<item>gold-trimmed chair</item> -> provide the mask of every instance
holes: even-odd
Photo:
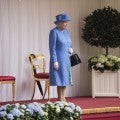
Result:
[[[49,77],[49,73],[48,73],[45,71],[46,69],[45,56],[42,54],[30,54],[29,56],[29,60],[31,65],[32,75],[34,81],[34,85],[33,92],[31,100],[33,100],[34,94],[35,94],[36,86],[36,82],[38,86],[41,93],[43,97],[42,98],[44,99],[48,89],[48,99],[50,99],[50,92]],[[45,83],[45,89],[43,93],[42,87],[40,81],[44,81]]]
[[[15,82],[16,78],[13,76],[0,76],[0,84],[12,84],[12,100],[14,103],[15,99]]]

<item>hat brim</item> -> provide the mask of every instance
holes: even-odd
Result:
[[[67,20],[55,21],[53,22],[56,24],[63,22],[67,22],[72,20],[71,19],[67,19]]]

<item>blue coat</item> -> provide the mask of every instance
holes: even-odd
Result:
[[[66,29],[62,31],[58,28],[57,27],[55,28],[50,31],[49,38],[49,43],[50,59],[50,85],[53,86],[67,86],[71,84],[71,73],[70,68],[71,68],[69,56],[70,56],[69,52],[69,48],[71,48],[71,41],[70,36],[68,32],[68,30],[66,30]],[[54,62],[58,62],[59,66],[58,70],[55,70],[54,67]]]

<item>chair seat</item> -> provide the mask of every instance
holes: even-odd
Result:
[[[34,76],[37,78],[48,79],[49,79],[49,73],[36,73]]]
[[[15,81],[15,77],[11,76],[0,76],[0,81]]]

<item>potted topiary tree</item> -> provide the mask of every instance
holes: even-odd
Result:
[[[84,28],[82,30],[83,34],[82,32],[82,38],[89,44],[93,46],[100,47],[98,46],[105,48],[106,50],[106,55],[108,55],[108,50],[109,46],[111,48],[115,48],[120,47],[120,12],[119,12],[115,9],[112,8],[108,6],[109,7],[105,7],[102,9],[98,9],[92,12],[93,13],[89,15],[84,19],[85,23]]]
[[[88,66],[91,70],[92,68],[92,93],[93,97],[98,96],[119,96],[120,98],[120,71],[119,73],[120,65],[120,58],[115,56],[109,55],[108,54],[108,48],[115,48],[120,47],[120,12],[119,12],[111,7],[108,6],[101,9],[98,9],[94,11],[84,19],[85,25],[84,23],[84,28],[82,28],[82,37],[86,43],[87,42],[89,45],[93,46],[105,48],[106,52],[105,54],[101,55],[99,55],[89,58],[88,62]],[[111,71],[115,71],[116,72],[111,72]],[[97,71],[99,70],[100,72]],[[104,71],[104,75],[103,73]]]

